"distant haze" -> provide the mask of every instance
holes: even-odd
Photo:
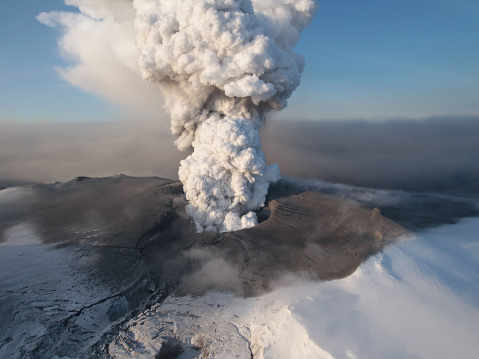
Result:
[[[311,178],[371,187],[413,190],[454,190],[479,192],[479,166],[477,158],[479,151],[479,117],[443,117],[424,120],[370,121],[297,121],[269,120],[263,132],[265,153],[269,162],[279,163],[283,176]],[[68,180],[78,176],[106,176],[121,173],[142,176],[155,175],[177,179],[178,162],[187,155],[176,150],[166,127],[166,121],[138,122],[119,121],[108,123],[13,125],[3,124],[0,136],[0,184],[13,181],[51,182]]]
[[[118,121],[105,123],[47,123],[27,125],[23,124],[1,124],[2,130],[0,134],[0,182],[13,181],[51,182],[68,180],[78,176],[106,176],[122,173],[131,175],[146,176],[158,175],[176,179],[178,162],[185,156],[176,150],[164,121],[162,126],[161,121],[151,122]]]
[[[479,117],[455,117],[432,118],[424,120],[395,120],[380,122],[354,120],[348,121],[268,122],[264,134],[264,145],[268,160],[278,162],[283,175],[310,178],[318,178],[334,182],[338,182],[370,187],[389,188],[409,190],[441,190],[479,191]]]

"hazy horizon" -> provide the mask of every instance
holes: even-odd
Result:
[[[282,175],[379,188],[413,190],[455,191],[459,190],[477,192],[479,179],[479,167],[474,156],[479,150],[479,117],[456,116],[414,120],[365,121],[361,120],[308,121],[276,119],[269,120],[262,131],[263,145],[268,162],[279,163]],[[101,177],[123,173],[134,176],[158,176],[176,179],[179,162],[187,156],[187,152],[178,152],[168,131],[168,120],[162,121],[122,121],[82,123],[4,124],[0,136],[0,182],[44,182],[67,181],[79,176]]]

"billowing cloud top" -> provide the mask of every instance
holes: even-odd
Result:
[[[140,51],[140,66],[144,78],[160,83],[169,89],[165,94],[169,101],[168,107],[172,116],[172,132],[179,137],[177,144],[180,148],[188,148],[192,143],[197,123],[202,121],[201,111],[210,110],[213,102],[216,106],[218,101],[211,101],[212,97],[225,96],[231,99],[236,98],[247,99],[246,109],[242,106],[243,115],[252,116],[259,106],[262,110],[274,108],[279,109],[285,106],[286,100],[298,85],[303,67],[302,58],[294,54],[291,49],[298,39],[299,31],[310,21],[314,8],[314,2],[310,0],[296,2],[283,0],[278,2],[239,0],[206,1],[190,0],[181,1],[135,0],[137,40]],[[241,111],[228,105],[222,112]]]

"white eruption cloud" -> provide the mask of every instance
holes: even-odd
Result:
[[[254,226],[258,222],[254,210],[263,206],[270,183],[280,179],[278,166],[268,166],[261,148],[258,132],[268,111],[284,109],[289,97],[299,84],[304,60],[292,51],[303,28],[309,23],[315,8],[315,0],[152,0],[116,1],[68,0],[69,4],[79,7],[81,14],[41,14],[40,20],[48,24],[58,22],[68,27],[71,34],[76,29],[75,20],[89,21],[89,25],[96,30],[108,23],[112,31],[131,31],[135,33],[126,35],[124,53],[114,52],[124,65],[161,89],[166,107],[171,117],[171,131],[175,135],[177,147],[182,150],[194,150],[180,165],[179,173],[189,204],[186,210],[196,224],[198,231],[232,231]],[[138,66],[132,70],[130,59],[134,53]],[[136,46],[132,49],[132,35],[136,40]],[[115,25],[123,24],[115,30]]]
[[[37,18],[40,22],[50,27],[59,27],[62,31],[62,36],[59,42],[59,47],[62,54],[68,62],[68,66],[58,69],[60,76],[70,84],[132,110],[141,116],[145,115],[159,117],[165,117],[163,107],[161,90],[153,84],[142,79],[138,64],[139,53],[136,44],[134,25],[135,13],[130,0],[65,0],[66,4],[78,7],[79,12],[52,12],[39,14]]]

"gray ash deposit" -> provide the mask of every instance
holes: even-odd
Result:
[[[260,296],[285,283],[288,277],[316,280],[330,280],[344,277],[354,272],[363,261],[408,233],[404,226],[414,228],[414,221],[399,210],[407,207],[409,199],[378,191],[362,189],[339,191],[337,185],[315,185],[282,181],[272,187],[266,207],[257,213],[262,223],[253,228],[231,233],[196,233],[195,227],[184,211],[186,202],[180,182],[159,178],[134,178],[121,175],[107,178],[78,178],[72,182],[9,188],[0,191],[0,306],[3,320],[0,324],[0,358],[37,358],[70,356],[74,352],[76,357],[109,357],[107,344],[115,339],[121,325],[147,308],[160,305],[166,298],[202,295],[212,291],[231,293],[239,297]],[[477,213],[477,209],[467,202],[453,201],[441,198],[442,207],[461,206],[462,211],[441,212],[444,216],[424,222],[431,226],[456,220],[457,216]],[[394,215],[389,219],[382,215],[383,211]]]

